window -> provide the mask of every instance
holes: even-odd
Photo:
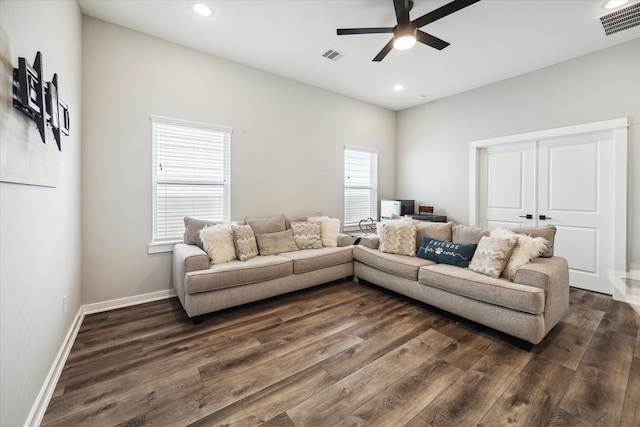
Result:
[[[377,151],[368,149],[352,147],[345,147],[344,168],[344,227],[351,227],[357,226],[360,220],[370,218],[377,219]]]
[[[230,220],[230,154],[231,128],[206,124],[183,121],[160,117],[152,116],[153,162],[153,242],[163,242],[182,239],[184,228],[183,217],[190,216],[208,220],[225,222]]]

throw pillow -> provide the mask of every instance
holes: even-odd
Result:
[[[523,234],[519,235],[510,230],[504,229],[495,229],[490,232],[491,237],[503,237],[501,238],[517,237],[518,239],[515,245],[507,263],[501,275],[509,280],[513,281],[517,269],[530,262],[532,258],[538,257],[543,249],[546,247],[548,242],[543,237],[533,237]]]
[[[376,225],[376,231],[378,236],[380,240],[380,244],[382,244],[384,237],[384,229],[385,225],[390,224],[398,224],[413,225],[417,227],[419,221],[408,218],[402,217],[398,217],[398,218],[390,220],[379,221]],[[416,246],[418,246],[420,242],[416,242]]]
[[[258,218],[246,218],[246,223],[251,226],[255,234],[262,234],[278,232],[286,230],[285,219],[284,214],[276,216],[272,217]]]
[[[503,238],[482,236],[479,242],[477,248],[469,265],[469,270],[495,278],[499,278],[507,262],[516,243],[517,238]]]
[[[307,222],[320,222],[321,228],[321,238],[323,247],[338,247],[338,238],[340,230],[340,220],[337,218],[330,218],[327,216],[323,216],[321,217],[309,217]]]
[[[233,238],[233,233],[230,225],[208,225],[201,229],[199,233],[200,239],[202,241],[204,248],[213,264],[222,264],[237,259],[235,246]]]
[[[299,249],[315,249],[322,248],[321,231],[321,223],[317,222],[292,222],[290,225],[293,232],[294,239],[296,244]]]
[[[473,243],[478,244],[482,236],[489,236],[490,229],[481,227],[462,225],[459,224],[452,227],[452,241],[456,243]]]
[[[255,236],[260,255],[265,256],[272,255],[276,255],[280,253],[295,251],[299,250],[295,242],[292,230],[289,229],[284,231],[272,233],[258,234]]]
[[[463,267],[468,267],[471,260],[475,252],[477,244],[468,244],[456,243],[425,237],[417,253],[418,257],[440,263]]]
[[[203,243],[200,237],[199,233],[201,229],[207,226],[212,225],[216,225],[217,222],[205,220],[201,220],[187,216],[184,218],[184,222],[185,228],[183,240],[186,244],[196,245],[202,249],[204,249]]]
[[[536,227],[523,227],[510,229],[517,234],[523,234],[527,235],[531,237],[541,237],[545,239],[546,243],[540,255],[542,257],[552,257],[554,254],[554,240],[556,232],[556,227],[553,225],[546,225],[548,226]]]
[[[246,225],[238,226],[232,225],[233,236],[237,257],[240,261],[245,261],[258,255],[259,254],[254,232],[250,225]]]
[[[381,252],[411,256],[416,256],[416,238],[417,232],[415,224],[407,221],[389,221],[382,227],[383,235],[379,249]]]

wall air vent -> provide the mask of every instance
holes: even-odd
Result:
[[[612,12],[598,17],[605,35],[609,36],[615,33],[629,29],[640,25],[640,2],[635,3]]]
[[[322,56],[335,62],[345,56],[345,54],[341,52],[332,49],[328,49]]]

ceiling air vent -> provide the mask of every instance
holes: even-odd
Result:
[[[637,2],[626,7],[621,8],[613,12],[598,17],[605,35],[609,36],[615,33],[640,25],[640,2]]]
[[[328,49],[322,56],[335,62],[345,56],[345,54],[341,52],[332,49]]]

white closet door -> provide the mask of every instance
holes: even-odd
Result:
[[[569,265],[571,286],[613,295],[615,299],[625,300],[627,225],[626,207],[627,199],[627,160],[628,118],[617,119],[475,141],[470,143],[470,224],[494,227],[512,227],[516,225],[542,226],[550,224],[556,225],[555,254],[566,258]],[[530,221],[520,216],[532,214]]]
[[[609,131],[544,140],[538,143],[538,225],[554,224],[557,229],[555,244],[555,254],[566,258],[570,268],[570,282],[572,286],[608,294],[613,294],[613,282],[607,277],[614,263],[614,173],[615,169],[613,132]]]
[[[535,146],[534,142],[527,142],[484,148],[480,154],[480,167],[482,171],[480,186],[481,195],[480,200],[480,223],[492,228],[510,228],[524,226],[530,226],[535,224],[535,179],[536,175]]]

